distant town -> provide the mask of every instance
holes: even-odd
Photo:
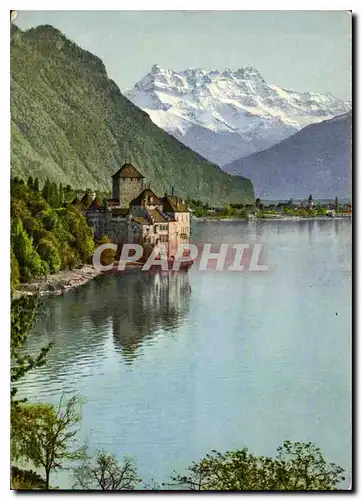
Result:
[[[192,217],[199,217],[217,219],[247,219],[252,220],[256,218],[286,218],[293,217],[305,218],[322,217],[352,217],[352,204],[345,200],[339,201],[337,196],[334,200],[314,200],[312,194],[304,200],[262,200],[258,197],[255,201],[255,204],[232,204],[222,207],[211,207],[206,204],[193,200],[189,201],[189,209]]]

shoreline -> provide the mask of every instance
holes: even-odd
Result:
[[[62,270],[57,273],[46,276],[38,279],[34,279],[30,282],[20,284],[19,288],[13,292],[12,300],[18,299],[24,296],[37,296],[41,297],[47,295],[60,295],[76,288],[84,285],[95,278],[101,275],[108,275],[106,273],[96,269],[93,265],[85,264],[80,268],[69,270]],[[229,218],[221,219],[203,217],[197,218],[193,218],[192,221],[211,222],[243,222],[247,223],[266,220],[269,221],[294,221],[298,222],[304,220],[340,220],[347,219],[351,220],[353,216],[319,217],[299,217],[295,216],[291,217],[285,216],[275,217],[270,217],[256,218],[251,221],[244,219]],[[139,269],[140,266],[135,263],[129,263],[126,267],[126,271]]]
[[[87,264],[80,268],[69,270],[62,270],[57,273],[38,279],[34,279],[30,282],[21,284],[18,289],[14,291],[12,299],[13,301],[24,296],[30,296],[59,295],[85,284],[96,277],[102,274],[102,273],[91,265]]]
[[[47,295],[60,295],[74,289],[84,285],[95,278],[102,275],[107,275],[108,273],[104,271],[97,270],[93,265],[85,264],[80,268],[69,270],[62,270],[57,273],[42,277],[44,278],[34,279],[28,283],[22,283],[17,290],[13,292],[12,300],[18,299],[24,296],[37,296],[41,297]],[[129,262],[123,272],[139,269],[144,264]]]
[[[313,220],[343,220],[347,219],[351,220],[353,216],[350,215],[346,216],[337,216],[333,217],[323,216],[308,217],[290,216],[273,216],[257,217],[252,220],[249,220],[245,218],[216,218],[200,217],[192,218],[191,221],[212,222],[244,222],[269,221],[290,221]]]

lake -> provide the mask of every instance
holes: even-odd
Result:
[[[194,265],[188,272],[166,273],[126,272],[119,276],[103,276],[62,296],[44,298],[44,317],[39,319],[27,342],[26,349],[32,353],[51,340],[55,344],[48,356],[47,364],[26,377],[21,384],[19,393],[34,401],[57,402],[62,392],[68,395],[78,393],[84,398],[81,440],[86,440],[92,449],[103,447],[121,457],[126,454],[135,457],[140,475],[146,479],[167,480],[174,469],[182,472],[186,466],[212,449],[223,451],[245,447],[257,454],[275,455],[276,447],[285,440],[311,441],[321,447],[325,457],[344,467],[347,472],[346,488],[351,471],[351,220],[333,220],[205,222],[192,221],[192,240],[197,243],[262,243],[266,252],[267,272],[252,273],[208,270],[199,272]],[[53,476],[53,481],[62,487],[70,487],[73,482],[66,471]]]

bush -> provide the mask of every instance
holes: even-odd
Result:
[[[42,477],[31,470],[22,470],[17,467],[13,466],[11,468],[11,489],[16,490],[41,490],[45,489],[45,482]]]

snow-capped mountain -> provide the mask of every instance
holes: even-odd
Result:
[[[205,71],[200,69],[188,69],[178,72],[154,65],[149,73],[124,95],[149,115],[154,123],[203,156],[213,162],[222,165],[272,146],[310,124],[319,122],[347,112],[351,109],[351,103],[337,98],[331,94],[301,93],[289,90],[267,83],[255,68],[247,66],[236,71],[226,70]]]

